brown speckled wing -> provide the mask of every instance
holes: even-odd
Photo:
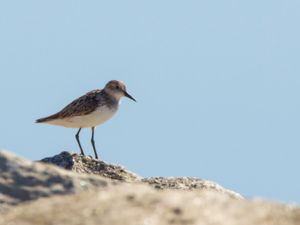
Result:
[[[86,115],[94,111],[98,106],[102,105],[101,100],[104,97],[101,95],[105,95],[102,90],[93,90],[82,96],[78,98],[73,101],[59,112],[50,116],[43,118],[39,119],[36,121],[37,123],[41,122],[45,122],[56,119],[63,119],[69,117]]]
[[[86,115],[94,111],[99,105],[99,95],[101,95],[101,90],[94,90],[80,97],[72,102],[59,112],[57,116],[62,119],[67,117],[78,116]]]

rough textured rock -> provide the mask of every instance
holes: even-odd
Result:
[[[7,152],[0,152],[0,225],[54,225],[88,224],[93,225],[111,224],[162,225],[173,224],[210,225],[300,225],[300,208],[263,201],[244,200],[239,194],[225,189],[214,183],[194,178],[168,178],[156,177],[143,179],[119,166],[110,165],[90,158],[64,152],[51,158],[43,159],[49,163],[33,162],[19,158]],[[50,163],[58,165],[63,168],[48,164]]]
[[[199,179],[198,178],[184,177],[153,177],[149,178],[146,178],[142,179],[142,181],[149,184],[155,188],[158,189],[170,189],[191,190],[213,190],[220,193],[227,194],[232,197],[242,199],[243,197],[239,194],[235,192],[228,190],[213,182]]]
[[[29,204],[17,206],[7,214],[0,218],[0,225],[14,224],[17,225],[80,225],[84,224],[93,225],[110,225],[114,224],[131,225],[168,225],[172,224],[179,225],[299,225],[300,217],[300,209],[263,202],[257,202],[235,199],[223,194],[213,191],[187,191],[170,190],[158,191],[144,185],[136,185],[132,184],[128,185],[121,184],[114,187],[102,189],[102,191],[83,193],[61,197],[55,197],[48,199],[42,199]]]
[[[65,170],[60,169],[54,166],[22,159],[6,151],[0,151],[0,209],[7,205],[15,205],[21,202],[32,200],[42,197],[47,197],[55,195],[60,195],[69,194],[96,188],[104,187],[110,184],[115,184],[117,181],[108,180],[101,177],[73,173]]]
[[[197,178],[181,177],[168,177],[170,178],[160,177],[142,178],[135,174],[124,169],[123,167],[110,164],[108,164],[100,160],[96,160],[90,157],[83,156],[76,154],[72,154],[68,152],[63,152],[57,155],[43,159],[40,161],[56,165],[60,167],[80,173],[90,174],[94,174],[102,176],[108,178],[121,181],[132,182],[132,181],[136,182],[140,181],[144,183],[149,184],[157,189],[166,189],[197,190],[212,190],[226,194],[238,198],[242,198],[241,195],[232,191],[228,190],[213,182],[209,181],[202,180]]]
[[[96,160],[88,156],[84,156],[72,153],[67,152],[63,152],[57,155],[40,160],[46,163],[50,163],[66,169],[74,171],[78,173],[91,174],[100,175],[104,177],[116,180],[125,181],[129,182],[132,181],[137,181],[141,179],[140,177],[135,174],[124,169],[123,167],[105,163],[105,162],[100,160]]]

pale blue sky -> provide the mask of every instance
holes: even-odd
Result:
[[[270,0],[262,1],[153,1],[37,1],[0,1],[0,92],[1,112],[0,147],[31,159],[38,159],[56,154],[64,150],[79,151],[74,137],[76,130],[44,125],[34,124],[35,119],[54,113],[76,98],[90,90],[102,87],[110,79],[121,79],[127,84],[129,92],[137,99],[138,104],[124,98],[119,112],[113,119],[96,129],[96,141],[100,157],[108,162],[119,164],[143,176],[194,176],[215,181],[248,197],[260,196],[269,199],[300,204],[300,181],[299,177],[300,141],[300,67],[299,63],[300,49],[300,2],[295,0],[283,1]],[[83,130],[81,137],[86,153],[93,154],[90,142],[90,130]]]

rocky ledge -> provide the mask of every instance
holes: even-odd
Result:
[[[140,182],[148,184],[157,189],[171,189],[192,190],[197,189],[201,190],[206,189],[213,190],[222,193],[227,194],[233,197],[242,198],[241,195],[232,191],[228,190],[213,182],[190,177],[157,177],[143,178],[131,172],[120,166],[109,164],[103,161],[94,159],[89,156],[84,156],[73,153],[63,152],[58,155],[51,157],[46,158],[41,160],[43,162],[56,165],[65,169],[73,171],[77,173],[84,174],[94,174],[106,178],[113,180],[128,182]]]
[[[273,225],[277,224],[300,225],[300,208],[287,205],[261,201],[245,199],[238,193],[228,190],[212,182],[195,178],[181,177],[162,178],[164,177],[143,178],[131,172],[120,166],[112,165],[92,158],[66,152],[35,162],[23,159],[5,151],[0,151],[0,224],[28,225],[49,224],[63,225],[84,224],[94,225],[105,224],[120,224],[124,225],[131,224],[144,225],[187,224],[254,225]]]

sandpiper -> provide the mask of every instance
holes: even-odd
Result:
[[[125,84],[121,81],[113,80],[107,83],[104,89],[99,89],[91,91],[84,95],[78,98],[72,102],[60,111],[50,116],[46,117],[36,120],[37,123],[49,123],[47,124],[62,126],[70,128],[79,128],[79,129],[75,136],[80,149],[82,155],[85,155],[79,139],[79,135],[82,128],[91,128],[92,132],[91,142],[94,150],[95,158],[98,159],[98,156],[95,145],[94,136],[95,127],[98,125],[103,123],[112,117],[116,112],[118,110],[120,99],[124,96],[136,101],[131,95],[127,93]]]

